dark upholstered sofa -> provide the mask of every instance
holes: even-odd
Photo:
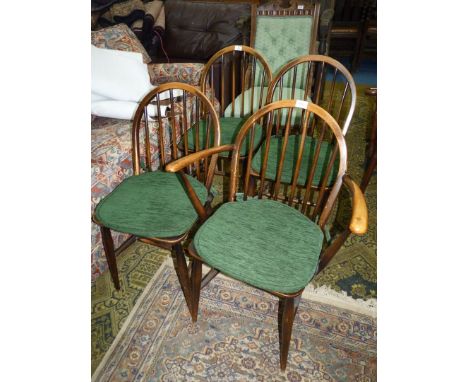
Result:
[[[249,2],[239,2],[233,3],[227,2],[175,0],[166,0],[164,4],[166,20],[162,47],[158,50],[158,55],[154,58],[154,62],[167,62],[168,57],[170,62],[205,62],[215,53],[222,48],[230,45],[248,43],[249,36],[251,7]]]

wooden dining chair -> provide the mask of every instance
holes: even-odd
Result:
[[[367,209],[364,197],[356,183],[346,174],[347,164],[347,152],[345,140],[340,127],[330,114],[317,105],[299,100],[282,100],[266,105],[251,116],[242,127],[234,143],[198,152],[173,162],[166,166],[166,171],[177,173],[192,163],[223,151],[232,151],[229,193],[229,201],[221,206],[198,230],[188,248],[188,253],[192,260],[190,281],[192,297],[190,312],[193,322],[197,320],[200,293],[200,289],[218,272],[263,290],[279,298],[280,367],[285,370],[293,323],[302,292],[317,272],[326,243],[324,230],[343,183],[350,189],[353,196],[353,210],[350,225],[351,232],[362,235],[367,231]],[[268,149],[262,151],[262,162],[259,185],[253,197],[249,197],[245,191],[249,186],[250,170],[245,173],[240,185],[244,190],[243,194],[238,193],[239,160],[243,145],[246,140],[250,141],[246,160],[249,164],[253,161],[255,125],[262,118],[266,120],[264,133],[267,148],[275,137],[275,122],[279,109],[288,114],[287,124],[282,127],[282,139],[279,145],[279,159],[275,163],[276,173],[275,179],[266,179],[267,169],[272,158]],[[292,129],[291,116],[296,109],[304,113],[298,143],[298,154],[293,164],[293,179],[290,189],[282,189],[281,173],[286,161],[285,153],[291,138],[290,133]],[[326,159],[330,163],[338,159],[338,170],[331,186],[331,192],[324,198],[329,175],[316,172],[324,135],[331,135],[332,155]],[[305,156],[307,135],[310,129],[319,131],[319,136],[311,157]],[[304,188],[300,190],[298,186],[299,175],[303,167],[307,169],[307,180]],[[215,270],[202,279],[202,263],[206,263]],[[320,178],[318,191],[312,188],[312,179]]]
[[[220,129],[217,113],[208,98],[198,89],[190,85],[176,82],[171,82],[159,86],[148,93],[140,103],[135,113],[132,130],[132,149],[133,175],[127,178],[99,203],[94,212],[93,221],[100,226],[105,254],[115,288],[120,289],[116,259],[116,255],[132,241],[136,238],[143,242],[171,250],[176,271],[185,297],[189,300],[188,270],[182,245],[192,227],[199,219],[203,220],[208,216],[210,203],[212,197],[211,190],[215,163],[210,163],[206,160],[199,161],[183,172],[175,174],[161,170],[165,165],[178,158],[188,154],[188,142],[182,138],[182,149],[179,145],[180,137],[190,126],[197,131],[197,135],[203,135],[198,131],[203,130],[203,134],[212,145],[205,143],[204,147],[217,147],[220,142]],[[131,234],[130,239],[116,250],[112,239],[111,230]],[[157,111],[168,107],[166,113],[170,123],[164,123],[162,113]],[[187,195],[186,188],[197,195],[195,204]],[[167,99],[162,100],[163,93]]]
[[[220,106],[219,111],[219,116],[221,131],[221,144],[229,144],[233,143],[241,127],[247,118],[265,104],[268,90],[272,77],[270,69],[264,57],[252,48],[244,45],[234,45],[226,47],[215,53],[205,65],[200,78],[200,84],[202,92],[209,97],[213,105],[218,101]],[[196,150],[194,131],[189,131],[188,135],[189,149]],[[224,174],[224,160],[230,153],[220,153],[220,160],[219,173]],[[261,135],[257,134],[258,144],[260,143]],[[218,95],[216,100],[214,94]],[[257,125],[257,129],[262,128]],[[245,152],[241,154],[245,156]]]
[[[318,104],[334,117],[340,126],[344,136],[347,132],[356,106],[357,95],[355,83],[349,71],[339,62],[327,56],[319,55],[306,55],[293,60],[281,68],[273,79],[269,88],[266,102],[270,103],[281,99],[297,99]],[[320,174],[331,174],[325,192],[330,191],[338,170],[338,163],[327,163],[331,153],[331,144],[328,140],[331,136],[320,136],[318,131],[311,127],[306,133],[304,145],[305,149],[303,155],[305,161],[310,161],[314,155],[318,140],[322,138],[321,149],[317,164],[316,178],[312,179],[311,187],[315,189],[319,187]],[[298,149],[301,138],[302,125],[305,115],[300,109],[296,109],[291,116],[291,126],[290,136],[284,154],[284,165],[282,166],[281,181],[285,186],[291,185],[294,181],[292,165],[298,154]],[[278,109],[275,120],[274,133],[268,145],[271,162],[267,168],[265,175],[267,179],[275,179],[278,166],[281,143],[283,139],[282,135],[288,116],[287,112]],[[267,144],[264,140],[262,146],[254,155],[251,164],[251,169],[254,176],[258,178],[261,170],[262,154],[266,149]],[[307,168],[301,167],[296,184],[300,187],[305,187],[307,179]],[[320,134],[325,133],[324,129]]]

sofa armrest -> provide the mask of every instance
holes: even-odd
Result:
[[[204,66],[202,63],[160,63],[156,64],[148,64],[148,71],[152,85],[157,85],[168,82],[181,82],[196,86],[199,85],[200,76]]]

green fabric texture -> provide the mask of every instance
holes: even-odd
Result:
[[[309,54],[311,32],[313,25],[313,16],[280,16],[276,17],[266,16],[257,16],[255,44],[254,48],[264,56],[270,67],[272,73],[276,73],[281,67],[291,60],[300,56]]]
[[[220,118],[221,136],[221,145],[230,144],[234,143],[235,140],[239,131],[248,117],[243,118],[237,117],[224,117]],[[201,148],[204,148],[206,137],[206,121],[202,120],[199,125],[199,136],[200,140],[199,143]],[[193,126],[188,132],[188,146],[190,150],[195,150],[196,132],[195,127]],[[256,123],[255,127],[254,149],[259,145],[262,139],[262,126]],[[242,145],[240,153],[242,157],[247,155],[250,142],[250,135],[248,134]],[[223,152],[219,154],[222,157],[229,157],[232,152]],[[211,145],[213,145],[214,135],[212,140]]]
[[[179,175],[161,171],[155,171],[127,178],[99,203],[95,212],[97,218],[103,225],[116,231],[128,233],[141,237],[158,238],[178,236],[189,230],[196,221],[198,216],[186,192]],[[204,185],[191,176],[187,176],[197,195],[204,204],[207,199],[208,193]]]
[[[261,92],[261,87],[255,87],[247,90],[244,93],[244,115],[250,115],[257,111]],[[273,96],[273,101],[288,99],[292,99],[292,88],[282,88],[281,97],[280,99],[280,89],[278,85]],[[241,117],[241,110],[242,96],[238,95],[234,101],[234,110],[233,117]],[[294,99],[304,100],[305,91],[299,88],[296,88],[294,94]],[[300,110],[293,110],[292,123],[294,124],[301,117],[302,113]],[[232,116],[232,103],[227,106],[225,110],[225,116]],[[265,103],[268,89],[266,86],[263,90],[262,97],[263,102],[262,107]],[[251,112],[250,103],[250,98],[253,90],[254,103],[253,112]],[[287,116],[287,112],[282,112],[282,124],[286,124]],[[305,99],[309,102],[311,102],[310,96]]]
[[[284,87],[281,93],[279,86],[277,86],[273,96],[273,101],[288,99],[292,99],[292,88]],[[250,96],[252,89],[245,90],[244,101],[244,115],[250,114]],[[242,102],[242,98],[240,94],[234,101],[234,117],[240,117],[241,111],[240,106]],[[291,124],[299,124],[302,116],[302,111],[298,109],[294,109],[291,118]],[[255,107],[259,102],[261,91],[261,87],[253,87],[254,102],[254,112],[258,110],[258,107]],[[294,94],[294,99],[304,100],[305,95],[305,91],[299,88],[296,88]],[[281,115],[281,124],[286,126],[287,118],[287,112],[283,111]],[[232,112],[232,104],[229,104],[225,111],[225,116],[230,116]],[[264,88],[262,95],[263,100],[265,105],[266,96],[269,88]],[[312,102],[309,96],[305,99],[309,102]]]
[[[287,144],[281,177],[281,182],[286,183],[292,183],[301,137],[298,135],[289,136]],[[297,184],[303,186],[306,184],[308,175],[312,165],[317,145],[317,140],[307,136],[305,140],[303,154]],[[275,180],[281,154],[281,150],[283,142],[283,137],[272,136],[267,160],[266,179]],[[328,142],[323,141],[321,145],[317,164],[312,183],[313,186],[319,186],[325,173],[332,151]],[[261,147],[254,156],[251,167],[255,172],[260,173],[266,148],[266,142],[264,142]],[[328,179],[327,186],[331,186],[334,182],[339,168],[339,153],[333,165],[331,174]]]
[[[322,246],[323,234],[319,226],[296,210],[282,203],[266,199],[253,199],[249,200],[225,203],[200,228],[194,238],[194,245],[199,255],[208,264],[229,276],[262,289],[287,293],[293,293],[305,287],[314,275],[318,262]]]

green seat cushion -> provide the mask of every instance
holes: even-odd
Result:
[[[203,224],[194,237],[194,246],[200,257],[209,265],[229,276],[265,290],[292,293],[304,288],[312,278],[317,268],[323,240],[323,234],[319,226],[296,210],[282,203],[266,199],[252,199],[250,200],[225,203]]]
[[[246,90],[244,93],[244,116],[249,116],[259,109],[258,108],[261,92],[261,87],[254,87]],[[234,113],[232,113],[232,103],[228,105],[225,111],[225,116],[228,117],[232,115],[235,117],[241,117],[241,111],[242,95],[238,95],[234,102]],[[273,101],[288,99],[292,99],[293,89],[289,87],[284,87],[282,90],[280,99],[280,88],[278,84],[275,90],[273,97]],[[291,124],[299,123],[302,113],[300,110],[294,110],[292,115]],[[305,92],[303,89],[296,87],[294,93],[294,99],[304,100]],[[263,106],[265,103],[268,90],[266,86],[263,90],[262,96]],[[284,126],[287,120],[287,112],[283,111],[281,121]],[[253,107],[253,113],[251,109],[250,99],[252,91],[254,96]],[[309,102],[311,102],[310,96],[305,99]]]
[[[224,117],[220,118],[221,136],[221,145],[230,144],[234,143],[237,135],[247,118],[233,117],[232,118]],[[206,137],[206,121],[202,120],[199,125],[199,136],[200,140],[199,143],[201,148],[204,148]],[[188,146],[191,151],[195,150],[196,132],[195,127],[193,126],[188,132]],[[262,129],[261,125],[257,124],[255,126],[255,136],[254,149],[259,145],[262,139]],[[242,145],[240,153],[242,157],[247,155],[247,154],[250,143],[250,135],[248,134]],[[230,156],[230,152],[224,152],[219,155],[225,157]],[[213,145],[213,141],[212,139],[211,145]]]
[[[292,182],[300,144],[300,135],[292,135],[288,139],[281,177],[281,182],[291,184]],[[305,186],[313,161],[317,145],[317,139],[306,136],[297,184],[301,186]],[[283,142],[283,137],[272,136],[268,155],[265,179],[275,180],[281,154],[281,150]],[[323,141],[321,145],[317,164],[312,183],[313,186],[318,187],[323,178],[332,153],[332,150],[328,142]],[[266,148],[266,142],[264,142],[261,147],[254,156],[251,167],[255,172],[260,173]],[[328,178],[327,186],[331,186],[335,181],[339,166],[339,156],[338,154],[332,168],[331,174]]]
[[[180,175],[161,171],[155,171],[127,178],[99,203],[95,211],[96,217],[103,225],[116,231],[128,233],[141,237],[156,238],[172,237],[181,235],[188,231],[199,217],[184,188]],[[187,176],[197,195],[204,204],[207,199],[208,195],[206,187],[195,178]]]

